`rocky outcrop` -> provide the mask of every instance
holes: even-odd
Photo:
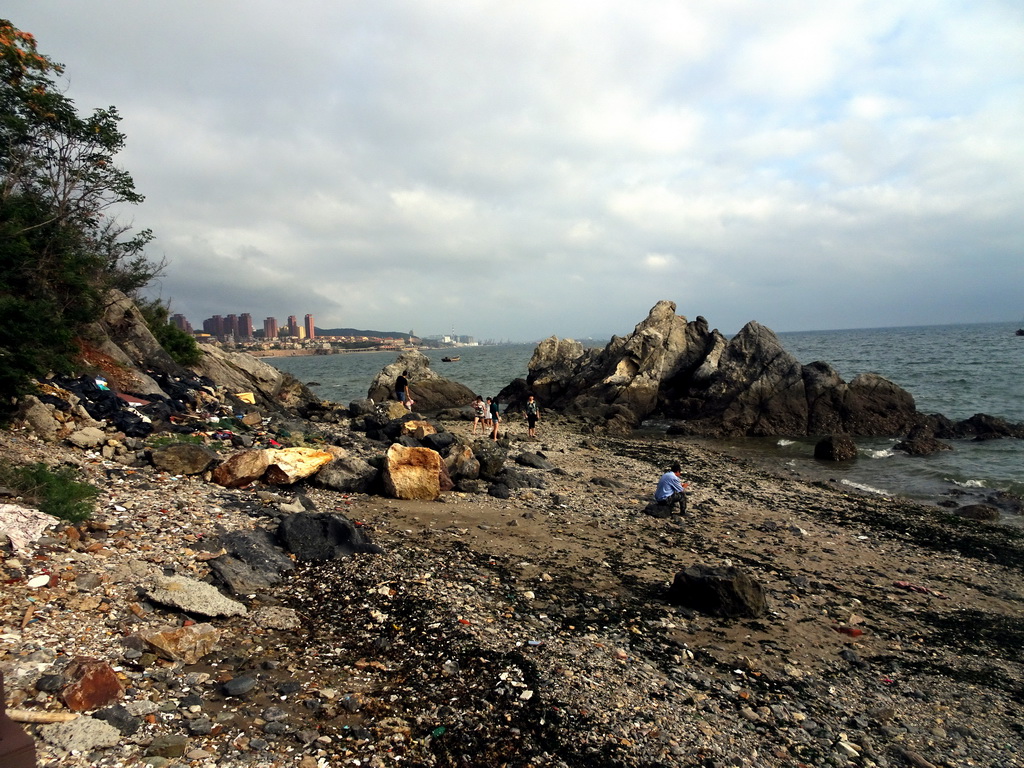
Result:
[[[578,342],[550,338],[539,344],[530,363],[526,387],[548,407],[587,418],[606,431],[625,431],[654,416],[676,419],[675,433],[715,437],[846,433],[853,435],[901,435],[922,420],[909,393],[876,374],[862,374],[846,384],[828,364],[820,362],[804,365],[784,349],[773,331],[753,321],[728,341],[701,316],[691,322],[676,314],[676,304],[661,300],[627,338],[615,337],[602,351],[586,350]],[[514,400],[523,390],[521,383],[502,392],[502,399]]]
[[[395,382],[404,370],[409,381],[409,389],[415,402],[415,410],[423,412],[437,411],[447,408],[465,406],[471,402],[476,395],[463,384],[446,379],[429,368],[430,360],[420,352],[407,352],[399,356],[395,362],[383,368],[374,379],[368,391],[368,398],[378,403],[395,399]]]

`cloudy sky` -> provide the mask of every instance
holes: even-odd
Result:
[[[1019,0],[580,0],[221,1],[5,0],[2,14],[39,40],[40,51],[67,65],[65,87],[82,112],[115,104],[128,145],[120,159],[147,200],[121,217],[157,234],[150,253],[171,261],[158,292],[197,326],[209,315],[248,312],[256,319],[313,313],[320,328],[346,326],[529,341],[552,335],[580,337],[627,333],[660,298],[730,334],[752,319],[779,331],[1021,319],[1024,312],[1024,7]]]

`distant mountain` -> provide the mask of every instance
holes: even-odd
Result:
[[[322,329],[315,326],[315,333],[319,336],[361,336],[381,338],[408,338],[409,334],[407,332],[389,331],[365,330],[350,328]]]

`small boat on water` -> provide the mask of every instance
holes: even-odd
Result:
[[[1019,328],[1015,333],[1015,335],[1020,336],[1024,336],[1024,328]]]
[[[460,360],[460,356],[449,357],[447,356],[442,358],[441,362],[456,362]]]

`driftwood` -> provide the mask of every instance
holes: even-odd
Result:
[[[6,715],[13,721],[23,723],[59,723],[68,722],[79,717],[79,713],[67,712],[52,712],[28,710],[16,709],[6,709]]]

